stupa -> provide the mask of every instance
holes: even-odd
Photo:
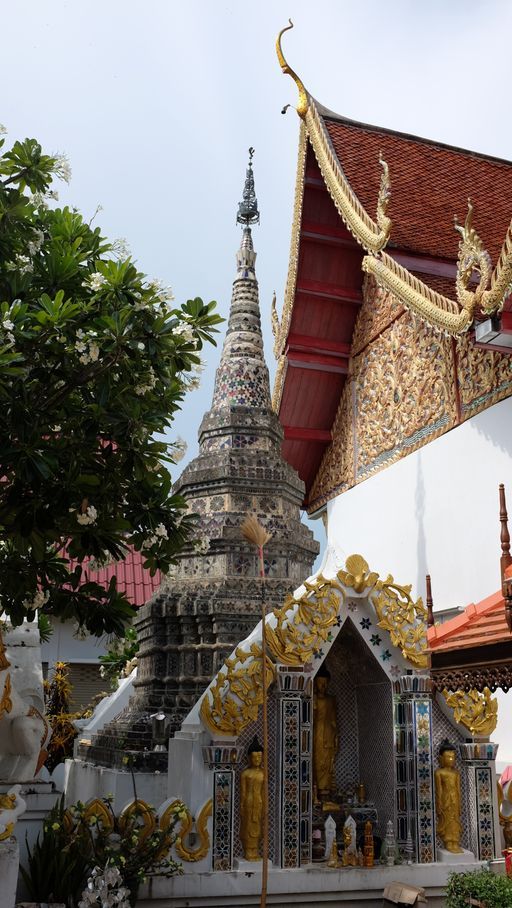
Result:
[[[273,537],[265,548],[265,600],[267,611],[279,606],[310,572],[319,547],[310,530],[301,522],[300,510],[304,497],[304,483],[282,457],[283,430],[272,407],[268,369],[264,357],[252,230],[260,218],[255,191],[251,148],[242,200],[238,205],[237,221],[242,227],[242,239],[236,255],[236,270],[228,326],[217,371],[211,408],[204,415],[199,430],[199,455],[187,465],[174,488],[187,499],[191,511],[198,515],[196,543],[184,549],[175,568],[149,602],[139,610],[136,623],[140,644],[135,694],[127,711],[79,751],[81,757],[112,766],[121,761],[125,750],[150,750],[153,745],[149,717],[159,709],[170,718],[172,735],[237,644],[248,635],[261,617],[262,589],[255,549],[242,536],[240,527],[247,514],[253,512]],[[164,754],[153,755],[153,760],[165,761]]]

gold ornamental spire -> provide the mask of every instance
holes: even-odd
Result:
[[[289,18],[289,25],[283,28],[279,33],[276,42],[276,51],[279,63],[284,74],[289,74],[296,84],[299,92],[299,101],[296,110],[301,118],[305,118],[309,105],[308,94],[302,81],[292,68],[288,64],[284,56],[281,45],[281,40],[284,32],[293,28],[293,22]]]

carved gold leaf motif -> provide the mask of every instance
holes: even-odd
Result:
[[[378,626],[389,633],[391,642],[415,668],[424,668],[427,664],[426,608],[420,598],[414,602],[411,596],[411,587],[397,584],[390,574],[382,581],[376,572],[372,572],[363,556],[355,554],[347,558],[345,566],[332,580],[319,575],[313,583],[306,582],[301,596],[288,595],[282,607],[273,610],[272,616],[267,617],[265,636],[268,651],[278,665],[303,666],[312,660],[314,656],[330,638],[331,629],[336,625],[348,590],[360,595],[366,594],[378,617]],[[228,659],[201,701],[200,716],[205,726],[214,734],[236,737],[252,722],[256,721],[263,696],[261,677],[261,646],[254,641],[247,650],[242,643],[236,650],[234,656]],[[271,684],[275,676],[275,666],[267,660],[267,677]]]
[[[489,687],[485,687],[482,692],[475,690],[466,691],[460,690],[453,692],[443,689],[443,695],[448,706],[452,708],[455,721],[461,724],[469,730],[471,735],[488,736],[495,730],[498,719],[498,700],[492,697]]]
[[[181,801],[175,800],[166,808],[160,820],[160,828],[164,830],[170,823],[177,810],[179,810],[180,824],[177,831],[177,836],[174,847],[177,853],[182,860],[189,862],[196,862],[202,860],[207,854],[210,848],[210,839],[207,826],[208,820],[212,814],[213,802],[210,798],[202,807],[195,822],[196,831],[199,841],[197,846],[193,848],[186,845],[185,840],[194,827],[194,821],[189,810]]]
[[[237,647],[234,656],[226,659],[223,667],[216,677],[214,683],[209,689],[201,702],[200,715],[203,722],[214,734],[238,735],[249,723],[255,721],[258,716],[258,709],[263,699],[262,668],[262,652],[260,644],[254,643],[245,651],[241,646]],[[275,672],[273,664],[267,656],[265,673],[267,689],[274,680]]]

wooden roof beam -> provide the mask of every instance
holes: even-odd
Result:
[[[305,295],[314,296],[335,302],[350,304],[359,307],[363,302],[361,291],[353,287],[345,287],[308,279],[300,278],[297,282],[296,289],[296,293],[301,293]]]
[[[286,353],[289,367],[293,367],[308,370],[313,370],[344,375],[348,375],[349,365],[348,357],[339,357],[312,352],[304,352],[287,349]]]
[[[316,428],[289,426],[283,426],[285,440],[296,441],[308,441],[319,442],[325,444],[330,444],[332,440],[332,434],[330,430]]]
[[[325,355],[347,357],[350,355],[350,344],[332,341],[325,338],[300,334],[291,331],[288,337],[288,350],[295,352],[310,352]]]

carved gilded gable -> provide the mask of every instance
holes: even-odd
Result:
[[[512,394],[512,358],[502,353],[476,348],[468,334],[455,341],[432,328],[401,307],[390,292],[378,288],[371,277],[364,283],[364,301],[354,331],[350,370],[333,427],[333,440],[325,454],[311,492],[309,508],[313,511],[330,499],[415,450],[494,403]]]

